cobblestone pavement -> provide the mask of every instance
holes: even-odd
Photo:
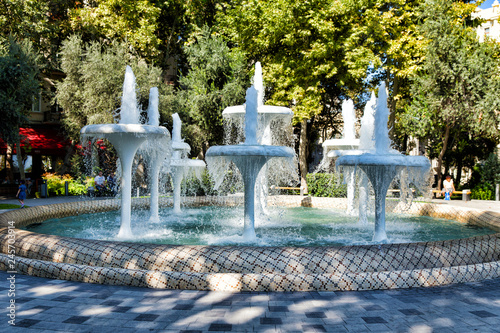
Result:
[[[64,331],[69,332],[222,332],[451,332],[500,332],[500,279],[442,287],[358,292],[307,292],[279,293],[275,292],[239,293],[151,289],[91,284],[34,277],[16,274],[14,284],[9,283],[10,274],[0,271],[0,319],[0,332]],[[15,299],[15,326],[9,325],[9,306],[11,299]],[[15,297],[8,296],[10,287],[15,287]]]

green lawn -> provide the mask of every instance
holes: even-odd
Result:
[[[20,208],[21,206],[22,205],[12,204],[0,204],[0,209],[11,209]],[[26,205],[25,207],[27,207]]]

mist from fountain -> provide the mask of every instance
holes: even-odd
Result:
[[[159,138],[154,137],[148,138],[146,142],[140,148],[147,157],[147,163],[149,167],[149,173],[148,173],[150,193],[150,216],[149,221],[157,224],[160,220],[159,213],[159,177],[160,171],[165,164],[169,165],[169,159],[167,159],[171,154],[170,134]],[[159,125],[159,94],[157,86],[150,89],[149,100],[147,111],[148,125],[158,127]]]
[[[318,168],[318,170],[329,168],[330,161],[339,157],[345,154],[356,154],[359,143],[359,139],[356,139],[356,132],[355,128],[356,118],[353,100],[348,99],[343,101],[342,106],[342,115],[344,124],[341,139],[331,139],[323,141],[323,160]],[[347,214],[352,215],[356,213],[354,208],[356,185],[355,170],[344,171],[344,181],[347,185]]]
[[[388,128],[387,126],[389,111],[387,107],[387,95],[385,85],[383,82],[379,88],[379,94],[376,105],[375,112],[374,128],[375,142],[374,149],[360,155],[345,155],[338,158],[336,163],[337,167],[347,168],[348,171],[358,167],[365,173],[373,187],[375,194],[375,229],[373,241],[378,242],[383,242],[387,241],[387,235],[385,229],[385,201],[388,188],[395,176],[404,172],[408,177],[408,179],[401,179],[401,182],[412,182],[417,183],[424,180],[426,175],[430,168],[430,161],[424,156],[406,156],[390,148],[391,143],[388,134]]]
[[[132,167],[135,154],[141,145],[148,140],[158,140],[170,135],[168,131],[165,127],[140,124],[139,119],[140,112],[137,103],[135,77],[130,66],[127,65],[123,87],[122,101],[120,111],[120,119],[118,124],[97,124],[84,126],[81,130],[82,139],[89,137],[104,138],[110,141],[115,149],[120,160],[121,170],[121,223],[120,230],[118,234],[118,238],[132,239],[133,235],[131,229],[131,199]]]
[[[205,163],[201,160],[193,160],[186,157],[190,150],[190,146],[186,143],[184,141],[181,136],[181,129],[182,123],[179,115],[176,113],[172,115],[173,120],[172,139],[172,150],[173,150],[170,162],[170,166],[173,184],[173,213],[178,214],[182,213],[181,206],[181,187],[182,181],[186,176],[194,174],[199,179],[201,179],[201,172],[205,167]]]
[[[245,114],[245,143],[237,145],[218,146],[210,147],[206,154],[206,159],[210,172],[216,180],[216,187],[220,184],[225,173],[229,162],[233,162],[239,170],[243,178],[244,186],[244,220],[243,241],[248,242],[256,240],[255,227],[255,187],[258,174],[264,165],[272,158],[284,158],[292,161],[295,155],[294,150],[290,147],[266,145],[259,144],[258,135],[258,116],[260,96],[259,92],[253,84],[247,91],[246,95]]]
[[[273,145],[273,127],[275,125],[275,131],[281,132],[286,130],[286,126],[290,124],[294,113],[287,107],[264,105],[264,88],[262,70],[260,62],[256,62],[255,67],[255,71],[252,82],[257,92],[257,109],[256,144],[263,145]],[[258,176],[256,183],[257,189],[255,193],[256,210],[258,214],[266,213],[268,189],[268,181],[271,176],[281,176],[280,179],[286,177],[292,180],[297,171],[285,170],[281,165],[275,170],[280,169],[281,175],[276,175],[276,171],[271,171],[267,162],[262,168]],[[245,105],[227,107],[222,113],[225,123],[230,126],[233,125],[240,128],[247,128],[244,124],[245,118]],[[239,135],[235,140],[238,142],[227,140],[226,144],[230,144],[239,143]],[[281,140],[278,144],[284,144]],[[278,167],[274,163],[272,167]]]
[[[374,116],[376,104],[376,97],[374,92],[372,92],[370,100],[366,103],[363,116],[361,119],[360,139],[359,149],[362,153],[374,149],[374,126],[375,120]],[[368,215],[369,207],[368,207],[370,187],[368,178],[365,173],[360,173],[358,183],[358,210],[359,222],[366,224],[368,221]]]

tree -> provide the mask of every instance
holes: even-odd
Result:
[[[125,40],[135,48],[139,54],[149,62],[159,66],[165,70],[174,62],[178,62],[182,66],[185,59],[183,48],[184,43],[193,42],[193,37],[199,34],[204,25],[212,26],[215,20],[216,7],[219,0],[170,0],[166,1],[150,0],[102,0],[100,1],[91,1],[70,11],[71,15],[71,26],[74,31],[83,35],[83,41],[97,41],[104,42],[116,39]]]
[[[10,36],[6,39],[0,37],[0,110],[2,110],[2,120],[0,123],[0,136],[8,144],[16,144],[17,148],[18,162],[20,169],[22,179],[24,179],[24,171],[22,167],[22,161],[20,147],[20,140],[19,129],[23,124],[27,123],[27,116],[31,108],[34,96],[39,93],[40,85],[38,74],[39,72],[37,63],[38,57],[29,41],[16,40],[14,37]]]
[[[87,40],[112,41],[116,39],[121,40],[125,40],[138,51],[140,55],[146,58],[150,61],[159,54],[158,46],[161,42],[157,36],[158,22],[158,18],[160,14],[160,9],[152,1],[146,0],[102,0],[100,1],[90,2],[81,8],[77,8],[71,11],[71,24],[74,31],[79,31]]]
[[[309,139],[307,122],[328,107],[324,102],[328,100],[340,100],[348,97],[355,98],[366,88],[366,76],[370,67],[378,68],[382,63],[373,47],[378,43],[377,34],[372,29],[380,27],[372,23],[379,19],[380,1],[276,0],[240,0],[227,4],[218,19],[219,29],[238,47],[248,54],[250,62],[261,61],[268,92],[268,104],[291,106],[295,114],[293,123],[300,124],[299,161],[302,186],[306,187],[305,177],[308,171],[307,158],[307,148]],[[370,17],[372,25],[368,26],[365,17]]]
[[[497,92],[500,87],[500,73],[494,56],[496,52],[489,43],[479,43],[475,31],[463,23],[453,4],[445,0],[427,0],[423,7],[422,17],[424,21],[422,25],[422,33],[428,41],[423,67],[415,81],[412,91],[415,98],[404,118],[405,126],[417,136],[422,137],[436,135],[438,142],[431,142],[431,145],[437,145],[441,147],[437,160],[438,188],[441,186],[442,164],[452,135],[458,136],[464,133],[497,140],[498,134],[500,97]],[[459,141],[460,137],[455,137],[454,141]]]
[[[177,99],[182,106],[183,120],[187,122],[186,130],[190,135],[192,149],[203,156],[209,146],[223,143],[223,125],[222,112],[227,106],[243,104],[245,100],[245,89],[249,81],[246,74],[244,56],[239,50],[230,50],[226,43],[219,37],[212,33],[210,28],[206,26],[195,43],[189,45],[186,50],[189,72],[179,80],[180,88]]]
[[[147,107],[150,87],[158,87],[160,94],[160,109],[164,108],[167,102],[165,98],[169,93],[170,88],[161,80],[161,69],[148,64],[134,52],[130,45],[124,43],[114,42],[109,45],[93,42],[89,44],[84,44],[79,36],[75,35],[64,41],[61,53],[61,67],[66,76],[64,80],[56,84],[56,98],[64,110],[62,121],[63,125],[71,139],[78,142],[80,130],[83,126],[90,124],[114,123],[113,113],[120,108],[123,81],[126,65],[130,65],[136,77],[138,102]]]
[[[6,36],[12,34],[24,40],[30,40],[41,56],[40,63],[41,70],[51,70],[57,67],[57,53],[62,42],[71,32],[68,14],[70,10],[80,6],[82,1],[72,0],[53,0],[49,1],[31,0],[0,0],[0,35]]]

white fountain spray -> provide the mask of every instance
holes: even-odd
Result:
[[[179,115],[176,113],[172,115],[173,120],[172,139],[172,149],[173,151],[170,164],[172,180],[173,182],[173,212],[179,214],[182,212],[181,207],[181,186],[183,178],[189,175],[194,174],[199,179],[201,179],[201,172],[205,167],[205,163],[200,160],[187,159],[187,155],[190,150],[190,146],[186,143],[184,141],[181,136],[181,129],[182,123]]]
[[[122,103],[120,111],[120,120],[118,124],[104,124],[88,125],[82,128],[81,132],[82,138],[91,137],[106,138],[112,143],[120,159],[121,171],[121,226],[118,235],[119,238],[132,239],[133,235],[131,229],[131,191],[132,165],[134,157],[139,147],[148,139],[160,139],[170,135],[165,127],[139,124],[139,114],[136,97],[135,86],[135,78],[131,68],[127,66],[124,80],[123,89]]]
[[[258,174],[264,165],[272,158],[285,158],[291,161],[295,155],[294,150],[288,147],[265,145],[260,145],[257,137],[259,104],[259,91],[253,86],[247,89],[245,109],[245,142],[240,145],[218,146],[209,148],[206,154],[206,158],[210,171],[215,179],[220,179],[221,175],[214,174],[222,171],[218,166],[220,158],[224,160],[233,162],[238,168],[243,176],[245,205],[244,212],[244,223],[243,238],[247,243],[256,240],[255,227],[255,186]]]
[[[262,69],[260,62],[256,62],[254,76],[252,80],[253,86],[256,91],[256,100],[254,108],[257,110],[256,128],[250,131],[255,131],[255,142],[252,144],[267,145],[272,145],[272,131],[271,124],[274,122],[281,122],[281,124],[289,124],[293,116],[293,112],[289,108],[277,106],[264,105],[264,87]],[[266,213],[268,186],[268,180],[270,172],[266,163],[262,168],[256,182],[255,202],[257,203],[256,210],[258,214]],[[239,124],[243,122],[241,120],[245,115],[245,105],[227,107],[223,112],[223,116],[226,121],[234,122]],[[282,173],[287,175],[290,180],[294,178],[293,172],[287,170]],[[245,120],[245,128],[247,128],[247,120]],[[280,165],[282,171],[284,171],[283,165]],[[254,135],[251,132],[252,140]],[[250,141],[245,137],[246,142]]]
[[[150,206],[150,216],[149,221],[157,224],[160,220],[159,215],[159,174],[161,169],[165,164],[166,161],[169,166],[169,159],[166,158],[171,154],[170,135],[166,135],[159,138],[148,138],[145,144],[143,144],[142,149],[147,157],[149,169]],[[147,111],[148,119],[148,125],[157,127],[159,124],[159,94],[157,86],[150,89],[149,98],[149,102]]]
[[[140,117],[137,103],[136,90],[136,81],[131,67],[127,65],[126,69],[122,95],[121,102],[120,120],[119,123],[122,124],[139,124],[139,117]]]
[[[430,162],[425,156],[405,156],[390,148],[390,142],[387,125],[388,118],[387,97],[384,82],[379,88],[379,97],[377,100],[375,115],[375,149],[370,152],[359,155],[346,155],[342,156],[337,160],[336,165],[342,167],[359,167],[367,176],[371,183],[375,193],[375,230],[373,238],[373,242],[383,242],[387,241],[387,237],[385,229],[385,199],[388,188],[394,177],[404,169],[410,170],[409,174],[423,179],[430,168]]]
[[[329,161],[345,154],[359,154],[356,149],[359,147],[359,139],[356,139],[355,128],[356,118],[353,100],[348,99],[343,101],[342,106],[342,114],[344,126],[341,139],[334,139],[326,140],[323,144],[324,157],[319,169],[323,168],[330,163]],[[346,169],[344,171],[344,181],[347,185],[347,209],[346,211],[348,215],[355,215],[354,202],[355,204],[355,193],[356,185],[355,168]]]
[[[365,105],[363,117],[361,118],[360,139],[359,150],[367,152],[374,149],[374,126],[375,118],[374,118],[376,103],[376,97],[374,92],[372,92],[370,100]],[[358,190],[359,196],[359,221],[365,225],[368,221],[367,217],[368,213],[369,189],[369,180],[365,173],[359,173],[359,180]]]

